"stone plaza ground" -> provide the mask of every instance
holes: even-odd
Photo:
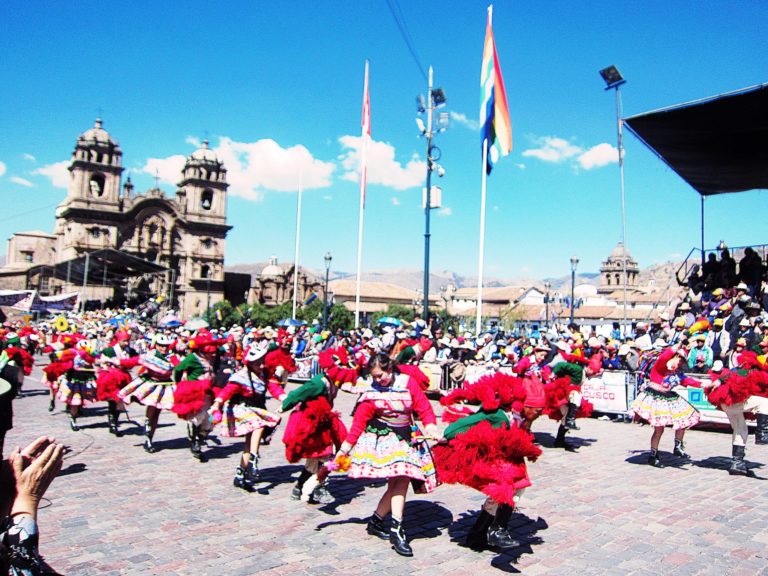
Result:
[[[143,407],[133,404],[128,409],[132,423],[122,420],[123,437],[109,435],[104,405],[87,408],[80,420],[81,432],[71,432],[61,403],[49,414],[47,390],[39,383],[39,367],[25,383],[25,395],[14,402],[14,427],[6,439],[6,452],[43,434],[51,434],[70,448],[62,471],[49,490],[40,512],[41,552],[52,568],[66,575],[169,574],[190,575],[290,575],[361,574],[447,576],[517,573],[529,575],[768,575],[768,485],[761,483],[767,478],[768,446],[747,445],[747,460],[756,477],[729,477],[730,433],[711,430],[690,430],[685,439],[694,461],[687,463],[672,456],[672,431],[662,438],[664,470],[646,465],[650,428],[595,419],[579,420],[581,430],[571,435],[577,452],[551,448],[557,424],[541,418],[533,426],[544,453],[528,470],[534,486],[527,491],[509,527],[522,546],[502,552],[474,552],[461,544],[484,499],[481,494],[461,486],[444,485],[428,496],[409,494],[404,524],[414,550],[414,558],[399,557],[386,542],[365,534],[365,524],[383,490],[383,485],[332,476],[329,488],[338,500],[333,505],[315,506],[290,500],[290,492],[301,467],[286,463],[281,438],[284,421],[270,446],[262,446],[262,481],[251,494],[231,486],[242,442],[226,438],[211,441],[206,464],[192,460],[183,423],[170,413],[163,413],[155,439],[159,451],[151,456],[141,449]],[[337,405],[347,423],[354,398],[341,392]]]

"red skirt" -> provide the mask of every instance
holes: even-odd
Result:
[[[514,505],[514,496],[516,491],[531,485],[525,460],[535,461],[541,454],[542,450],[533,444],[533,435],[518,428],[493,428],[490,423],[483,421],[452,439],[446,444],[439,444],[431,448],[439,479],[444,483],[461,484],[474,488],[501,503]]]
[[[96,379],[97,395],[97,400],[102,401],[119,401],[118,392],[133,380],[129,373],[118,368],[109,368],[99,372]]]
[[[173,394],[173,398],[174,402],[172,411],[185,420],[194,416],[208,404],[208,397],[211,393],[211,380],[198,380],[190,381],[182,380],[176,384]]]
[[[326,398],[320,396],[296,407],[289,417],[283,437],[283,441],[286,447],[286,457],[289,462],[295,463],[304,458],[320,458],[330,456],[334,453],[334,449],[342,444],[347,435],[347,430],[341,419],[339,413],[334,411]]]

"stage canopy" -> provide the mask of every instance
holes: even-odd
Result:
[[[126,278],[150,274],[156,274],[166,272],[167,268],[122,251],[109,248],[91,252],[80,257],[52,265],[41,265],[30,268],[27,275],[31,276],[41,274],[77,285],[104,285],[113,286],[123,284]]]
[[[754,189],[768,189],[768,83],[730,93],[649,112],[627,118],[623,121],[633,133],[702,196],[746,191]]]

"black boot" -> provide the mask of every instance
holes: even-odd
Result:
[[[744,461],[745,451],[745,447],[733,445],[732,448],[732,460],[728,471],[730,475],[734,475],[747,476],[751,475]]]
[[[413,556],[413,552],[411,547],[408,542],[402,525],[402,521],[398,521],[393,516],[389,535],[389,539],[393,549],[400,555],[408,557]]]
[[[686,459],[690,459],[690,455],[685,452],[685,448],[683,440],[674,440],[674,449],[673,454],[678,457]]]
[[[190,442],[190,450],[194,458],[200,461],[204,461],[204,456],[202,450],[202,445],[199,432],[199,426],[194,424],[188,423],[188,435]]]
[[[119,414],[117,410],[116,403],[112,401],[109,401],[108,406],[108,418],[109,432],[114,435],[118,437],[122,435],[118,428],[118,422]]]
[[[144,423],[144,436],[145,434],[144,450],[149,453],[155,453],[156,449],[152,442],[153,437],[153,433],[149,419],[146,419]]]
[[[55,396],[51,396],[50,401],[48,407],[48,411],[51,412],[55,409]]]
[[[244,488],[244,471],[242,467],[238,466],[236,470],[233,482],[234,487],[239,488]]]
[[[757,425],[755,433],[755,444],[761,445],[768,444],[768,415],[764,414],[756,414]]]
[[[244,471],[244,484],[243,488],[249,491],[253,490],[254,486],[260,479],[260,472],[258,468],[258,463],[259,459],[258,455],[251,453],[250,456],[250,460]]]
[[[313,474],[304,467],[301,472],[296,485],[292,488],[291,499],[297,501],[301,499],[302,489],[305,483]]]
[[[576,414],[578,410],[579,406],[575,404],[568,402],[568,411],[566,416],[564,425],[566,429],[571,430],[580,430],[576,423]]]
[[[564,425],[561,424],[558,429],[557,435],[552,447],[558,448],[562,448],[568,451],[575,451],[575,448],[566,442],[565,438],[567,431]]]
[[[79,431],[80,429],[77,423],[77,417],[71,414],[69,416],[70,427],[72,431]]]
[[[465,542],[466,546],[475,551],[482,551],[488,547],[488,530],[495,517],[483,509],[482,509],[475,522],[466,537]]]
[[[387,539],[390,537],[390,533],[386,526],[384,519],[379,516],[375,513],[370,518],[366,527],[366,531],[368,534],[376,536],[382,539]]]
[[[650,456],[649,454],[648,464],[655,467],[659,468],[663,468],[664,466],[659,457],[657,450],[651,449]]]
[[[500,505],[498,509],[495,517],[488,530],[487,539],[489,547],[496,548],[508,548],[520,546],[520,542],[512,538],[507,529],[507,525],[513,511],[512,506],[506,505]]]

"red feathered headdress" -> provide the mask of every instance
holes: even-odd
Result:
[[[346,348],[340,346],[324,350],[318,355],[318,365],[325,373],[328,378],[338,386],[347,383],[356,383],[358,376],[358,369],[348,352]]]

